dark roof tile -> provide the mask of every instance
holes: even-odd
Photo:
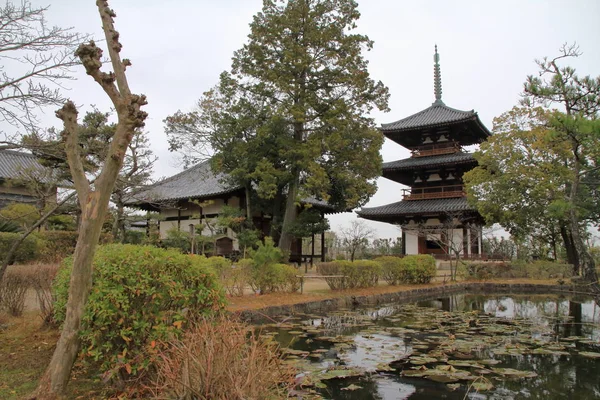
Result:
[[[386,171],[407,170],[422,167],[432,167],[451,164],[451,165],[472,163],[477,162],[471,153],[456,152],[458,153],[420,157],[414,157],[383,163],[382,170]]]
[[[10,150],[0,150],[0,178],[9,179],[26,179],[32,175],[43,183],[54,182],[54,179],[52,169],[41,165],[38,160],[33,154]],[[69,183],[61,181],[60,186],[69,186]]]
[[[433,105],[415,114],[392,123],[382,124],[381,128],[383,132],[409,130],[417,128],[431,127],[436,126],[460,122],[476,118],[478,114],[474,111],[464,111],[451,108],[441,103],[434,103]]]
[[[442,213],[466,211],[476,211],[473,207],[469,205],[466,198],[439,199],[415,200],[408,201],[406,200],[377,207],[367,208],[363,208],[356,212],[359,216],[366,219],[379,220],[388,220],[395,217],[429,214],[430,213]]]

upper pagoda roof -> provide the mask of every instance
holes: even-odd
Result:
[[[463,145],[479,144],[492,134],[483,124],[474,110],[464,111],[449,107],[442,101],[442,94],[441,75],[439,61],[439,57],[436,44],[434,58],[434,87],[435,101],[431,106],[412,115],[391,123],[383,124],[380,129],[385,136],[403,146],[409,148],[422,145],[422,134],[428,132],[438,132],[445,135],[447,140],[453,140]]]
[[[412,170],[426,167],[429,168],[448,165],[467,164],[471,164],[477,162],[472,153],[460,152],[449,154],[419,157],[414,157],[383,163],[382,167],[383,171]]]

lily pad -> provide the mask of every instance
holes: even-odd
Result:
[[[589,358],[597,359],[600,358],[600,353],[596,352],[579,352],[578,354],[581,356]]]
[[[487,391],[493,389],[493,384],[489,381],[476,381],[471,384],[472,388],[478,392]]]
[[[539,375],[538,374],[532,371],[526,371],[518,370],[510,368],[492,368],[492,371],[497,374],[500,375],[508,377],[521,378],[531,378],[536,377]]]
[[[346,391],[353,391],[357,390],[362,389],[362,387],[354,384],[352,384],[348,386],[341,389],[341,390]]]

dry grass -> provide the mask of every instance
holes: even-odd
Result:
[[[226,316],[214,318],[203,318],[191,324],[183,338],[170,341],[167,351],[159,355],[158,375],[153,392],[157,398],[236,400],[286,398],[294,382],[294,370],[282,362],[276,345],[253,334],[248,325]]]

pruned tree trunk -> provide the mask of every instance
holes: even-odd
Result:
[[[563,223],[560,227],[560,233],[564,243],[567,256],[567,262],[573,266],[573,275],[579,275],[580,273],[579,259],[577,255],[577,250],[574,245],[570,229],[568,229],[568,223]]]
[[[58,343],[49,365],[37,388],[37,397],[42,398],[55,398],[64,395],[80,345],[78,334],[92,282],[92,264],[111,194],[120,171],[127,148],[133,137],[134,130],[143,127],[147,114],[139,109],[146,104],[145,96],[131,95],[125,74],[125,68],[131,63],[127,60],[121,61],[119,53],[122,47],[118,40],[119,34],[114,30],[113,20],[115,13],[109,8],[106,0],[96,0],[114,73],[100,72],[102,52],[93,42],[79,46],[76,54],[81,60],[86,70],[102,88],[111,100],[117,112],[118,120],[117,127],[100,173],[93,186],[87,180],[83,166],[78,138],[77,110],[73,102],[69,101],[57,112],[57,117],[61,119],[64,125],[63,136],[68,161],[81,209],[81,222],[78,239],[74,254],[65,319]]]

